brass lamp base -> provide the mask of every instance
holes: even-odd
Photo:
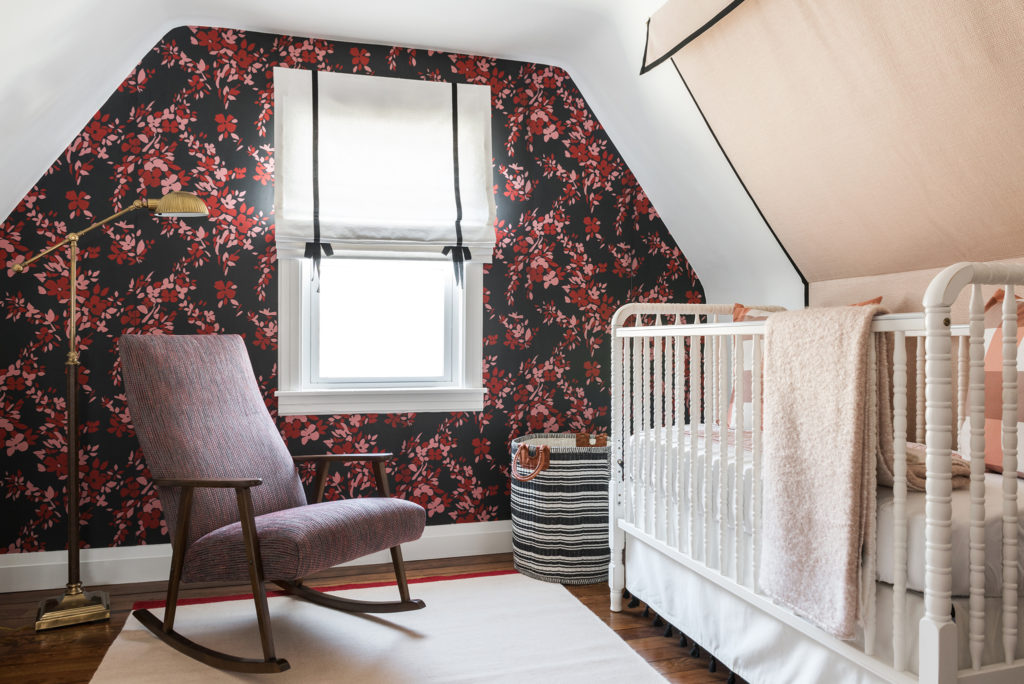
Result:
[[[80,584],[68,585],[63,596],[43,600],[40,604],[34,630],[39,631],[90,622],[110,619],[109,599],[107,593],[102,591],[83,592]]]

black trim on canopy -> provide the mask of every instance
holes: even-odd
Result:
[[[648,19],[647,29],[647,38],[644,49],[643,64],[640,72],[641,76],[668,60],[684,47],[690,43],[712,27],[741,4],[745,0],[733,0],[707,22],[686,37],[670,50],[650,64],[647,64],[647,56],[649,44],[650,32],[650,19]]]
[[[694,103],[704,122],[730,168],[767,228],[800,279],[803,286],[804,296],[804,307],[809,306],[809,282],[769,222],[724,148],[722,144],[677,65],[673,63],[677,74],[691,99]]]

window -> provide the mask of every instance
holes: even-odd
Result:
[[[323,262],[319,289],[311,288],[310,316],[311,326],[311,382],[318,385],[344,387],[391,384],[426,386],[449,386],[455,380],[453,370],[460,351],[454,342],[461,327],[461,290],[454,285],[452,268],[446,262],[434,261],[335,259]]]
[[[487,87],[338,74],[323,74],[275,68],[275,197],[279,287],[279,411],[281,415],[482,410],[482,264],[490,261],[494,238],[494,209],[490,162],[490,95]],[[318,219],[316,235],[334,249],[318,258],[318,269],[308,257],[315,215]],[[462,246],[473,255],[465,264],[463,282],[457,284],[450,247]],[[313,117],[310,92],[317,92],[317,116]],[[319,161],[314,161],[312,140],[318,140]]]
[[[352,286],[370,293],[373,283],[355,284],[355,271],[368,264],[344,258],[323,261],[318,294],[311,278],[312,266],[308,260],[283,260],[279,262],[279,414],[302,415],[482,410],[484,393],[482,386],[482,264],[467,263],[465,287],[455,288],[452,265],[448,260],[414,262],[389,260],[383,269],[368,268],[376,278],[385,278],[387,272],[413,273],[417,266],[431,266],[436,278],[432,288],[409,278],[385,290],[374,290],[381,295],[352,297]],[[434,316],[420,317],[428,305],[446,309],[442,326]],[[347,275],[341,273],[354,264],[359,264]]]

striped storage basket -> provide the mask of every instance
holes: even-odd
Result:
[[[565,584],[586,584],[606,581],[610,557],[608,523],[609,447],[577,447],[574,434],[530,434],[514,439],[510,448],[513,457],[521,444],[526,444],[532,455],[539,444],[550,447],[550,465],[534,478],[526,482],[511,478],[511,504],[514,566],[521,573],[537,579]],[[527,477],[532,471],[513,464],[520,476]]]

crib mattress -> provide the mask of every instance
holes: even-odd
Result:
[[[1002,556],[1002,476],[988,472],[985,477],[986,495],[985,512],[985,588],[986,596],[1001,596],[1003,579]],[[968,596],[970,587],[969,568],[970,492],[966,488],[952,492],[952,558],[952,591],[954,596]],[[925,559],[925,493],[911,491],[907,496],[906,511],[908,523],[907,539],[908,589],[923,591]],[[889,583],[894,582],[894,517],[893,490],[881,486],[878,490],[878,580]],[[1024,581],[1024,492],[1020,492],[1017,499],[1019,552],[1017,560],[1018,581]]]

